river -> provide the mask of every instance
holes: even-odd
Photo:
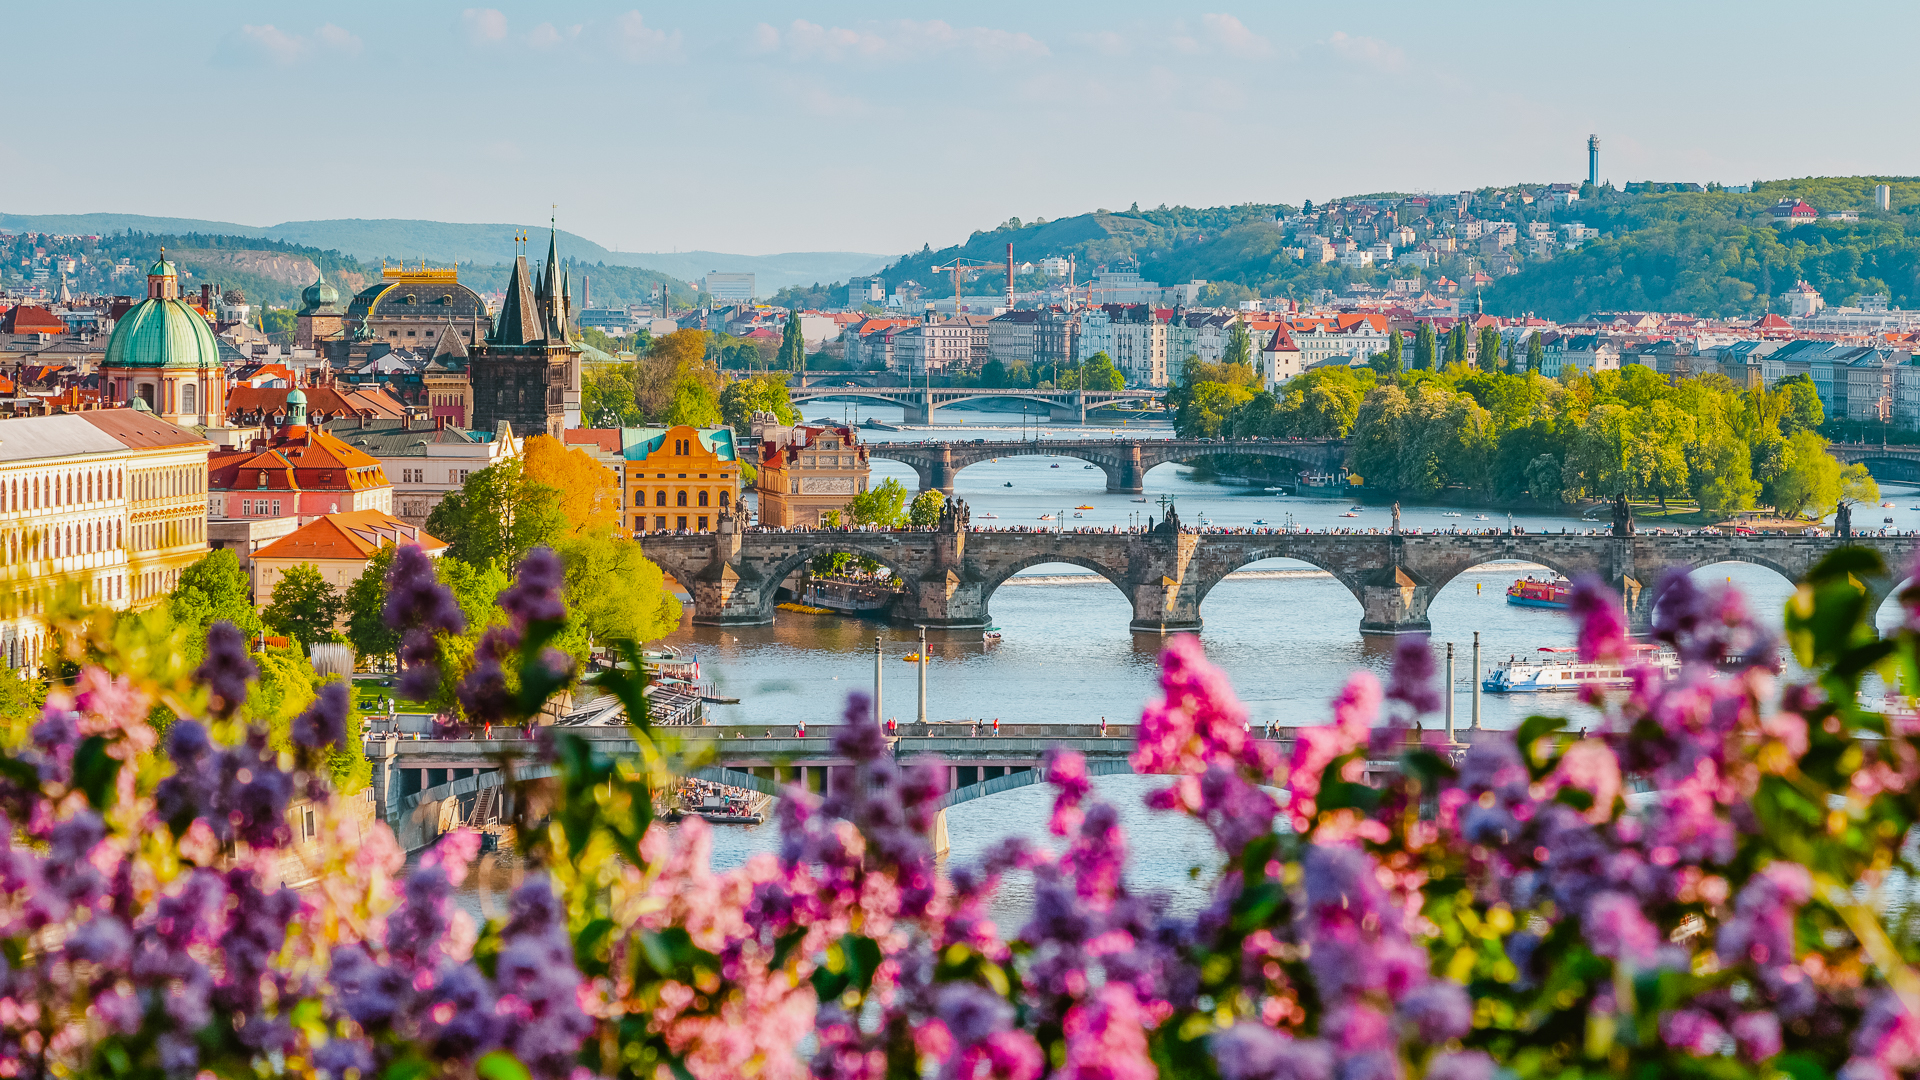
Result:
[[[989,646],[977,634],[930,635],[929,714],[932,719],[1000,718],[1008,722],[1132,722],[1154,690],[1161,638],[1129,632],[1130,607],[1115,586],[1079,566],[1050,564],[1031,568],[1004,585],[991,599],[991,615],[1005,637]],[[1268,560],[1228,577],[1203,602],[1201,640],[1210,659],[1228,672],[1255,726],[1325,723],[1328,701],[1352,671],[1366,667],[1385,677],[1395,644],[1359,634],[1359,602],[1327,574],[1296,560]],[[898,659],[917,646],[917,631],[878,622],[779,611],[772,626],[694,627],[689,616],[666,643],[695,651],[719,695],[740,698],[740,704],[713,708],[714,723],[764,729],[837,719],[849,690],[872,691],[874,635],[883,640],[886,715],[912,720],[917,708],[916,666]],[[958,473],[955,493],[971,505],[975,525],[1049,525],[1039,517],[1089,505],[1070,525],[1124,526],[1158,509],[1158,496],[1172,495],[1183,520],[1226,526],[1292,522],[1311,527],[1387,527],[1389,509],[1374,505],[1347,519],[1348,501],[1274,496],[1255,485],[1199,479],[1189,467],[1163,464],[1147,476],[1145,503],[1105,491],[1104,473],[1070,457],[1017,457],[973,466]],[[1574,642],[1574,627],[1562,613],[1508,606],[1503,592],[1517,576],[1548,571],[1528,564],[1492,563],[1450,581],[1429,606],[1437,668],[1444,671],[1446,644],[1456,646],[1454,689],[1459,725],[1471,723],[1473,634],[1480,633],[1484,670],[1510,656]],[[1216,859],[1204,829],[1187,819],[1146,809],[1141,799],[1163,779],[1116,775],[1096,780],[1096,791],[1118,807],[1134,853],[1129,876],[1136,887],[1165,892],[1171,910],[1188,913],[1205,903]],[[964,804],[949,811],[950,861],[971,862],[1004,834],[1044,839],[1051,789],[1035,785]],[[864,440],[944,438],[1106,437],[1117,427],[1050,426],[1019,415],[948,409],[935,430],[863,431]],[[1776,627],[1791,584],[1761,566],[1729,562],[1695,571],[1702,581],[1732,580]],[[1443,504],[1402,503],[1402,527],[1428,529],[1506,527],[1508,515]],[[1578,715],[1571,696],[1482,696],[1482,725],[1509,729],[1532,712]],[[724,869],[777,846],[776,826],[714,828],[714,864]],[[1017,874],[1008,880],[993,912],[1009,933],[1031,908],[1030,882]],[[1884,514],[1900,529],[1920,528],[1910,489],[1887,488],[1897,509],[1859,514],[1862,526]],[[1535,530],[1596,527],[1575,516],[1513,514],[1512,524]],[[895,477],[912,491],[918,483],[911,468],[875,459],[874,480]],[[808,418],[855,415],[852,404],[814,402]],[[900,410],[861,405],[858,416],[899,424]],[[1124,431],[1143,437],[1170,437],[1170,429],[1134,421]],[[1881,622],[1898,621],[1892,600],[1881,610]]]

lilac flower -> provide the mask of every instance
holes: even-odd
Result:
[[[1425,634],[1401,636],[1396,642],[1395,657],[1386,697],[1403,702],[1417,715],[1439,711],[1442,705],[1441,693],[1434,687],[1435,667],[1429,636]]]
[[[488,628],[474,650],[474,665],[459,685],[456,692],[464,717],[469,724],[505,723],[518,718],[518,703],[507,685],[503,662],[519,648],[520,635],[514,628],[496,625]]]
[[[550,548],[540,547],[530,552],[517,566],[513,585],[499,594],[498,601],[503,610],[521,626],[536,622],[556,622],[566,619],[566,610],[561,595],[565,577],[564,564]]]
[[[1654,961],[1662,942],[1658,930],[1647,920],[1635,898],[1621,892],[1604,892],[1593,897],[1588,903],[1584,927],[1587,939],[1594,954],[1638,966],[1644,966]]]
[[[1220,847],[1230,858],[1238,855],[1252,840],[1271,834],[1280,807],[1268,792],[1248,782],[1233,767],[1221,762],[1210,764],[1200,781],[1200,804],[1198,815],[1212,830]]]
[[[230,621],[218,620],[208,628],[205,657],[193,674],[194,679],[209,689],[212,713],[222,718],[230,717],[246,700],[248,682],[258,677],[258,670],[250,657],[245,639]]]
[[[336,747],[344,747],[347,735],[347,720],[351,710],[351,697],[346,680],[335,680],[321,686],[313,702],[291,722],[291,737],[296,746],[315,750]]]
[[[329,979],[342,1011],[364,1029],[375,1030],[390,1024],[400,1008],[409,988],[405,975],[398,969],[376,963],[363,945],[357,943],[335,947],[332,952]]]
[[[1875,1061],[1892,1070],[1905,1072],[1920,1064],[1920,1023],[1901,1001],[1898,995],[1890,991],[1881,991],[1870,1003],[1853,1035],[1852,1049],[1856,1057]]]
[[[1211,1037],[1209,1045],[1223,1080],[1333,1080],[1334,1055],[1326,1043],[1317,1039],[1295,1039],[1252,1021],[1242,1021]]]
[[[422,1034],[434,1054],[443,1059],[469,1059],[498,1044],[505,1032],[501,1018],[496,1015],[494,992],[480,972],[470,964],[449,965],[421,999],[419,1020]]]
[[[1583,662],[1623,662],[1629,654],[1621,597],[1597,577],[1588,574],[1575,581],[1569,600],[1569,615],[1581,624],[1577,640],[1578,654]]]
[[[434,632],[457,634],[466,630],[466,620],[451,590],[439,581],[433,561],[415,543],[397,547],[386,578],[387,595],[383,609],[384,620],[390,629],[403,630],[418,627]]]
[[[1731,1031],[1741,1053],[1746,1059],[1756,1062],[1764,1061],[1778,1055],[1782,1048],[1782,1033],[1779,1019],[1773,1012],[1754,1011],[1741,1014],[1732,1022]]]
[[[513,893],[509,920],[502,932],[502,948],[496,960],[495,984],[500,993],[499,1012],[510,1021],[502,1038],[507,1048],[537,1076],[560,1080],[570,1075],[580,1044],[592,1030],[592,1020],[581,1010],[578,999],[580,975],[574,965],[572,945],[551,883],[544,874],[534,874]]]
[[[1411,991],[1399,1001],[1397,1013],[1399,1020],[1411,1030],[1420,1042],[1430,1045],[1438,1045],[1466,1035],[1471,1029],[1473,1005],[1464,988],[1454,982],[1444,979],[1437,979]]]
[[[315,1069],[328,1080],[349,1080],[349,1076],[371,1076],[376,1068],[371,1046],[364,1039],[340,1037],[336,1035],[313,1051],[312,1059]]]
[[[1661,1038],[1670,1046],[1687,1052],[1695,1056],[1710,1056],[1721,1052],[1727,1038],[1724,1028],[1708,1013],[1695,1009],[1680,1009],[1663,1014],[1660,1019]]]

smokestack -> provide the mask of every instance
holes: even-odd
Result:
[[[1007,308],[1010,312],[1014,306],[1014,263],[1012,249],[1013,245],[1009,242],[1006,250]]]
[[[590,275],[583,274],[583,287],[582,310],[590,308]]]
[[[1069,270],[1068,308],[1072,311],[1075,287],[1076,257],[1071,253],[1068,258]]]
[[[201,286],[201,306],[204,311],[212,312],[212,288],[211,283],[203,283]]]
[[[1599,185],[1598,160],[1600,142],[1596,134],[1590,134],[1587,145],[1589,153],[1589,184],[1595,187]]]
[[[1891,190],[1889,184],[1879,184],[1874,187],[1876,208],[1883,212],[1890,210],[1890,200]]]

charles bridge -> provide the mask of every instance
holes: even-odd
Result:
[[[1146,439],[1130,438],[1096,439],[1057,437],[1038,440],[954,442],[867,442],[869,456],[902,462],[915,469],[921,491],[935,489],[953,495],[956,473],[970,465],[1003,457],[1026,456],[1063,457],[1085,461],[1104,471],[1107,492],[1142,494],[1147,472],[1157,465],[1220,456],[1273,458],[1292,463],[1303,471],[1333,475],[1346,463],[1348,440],[1227,439]]]
[[[1479,565],[1501,561],[1535,562],[1571,579],[1596,574],[1623,594],[1632,628],[1643,632],[1651,623],[1652,587],[1670,567],[1698,568],[1721,562],[1752,562],[1796,581],[1829,551],[1849,543],[1876,549],[1890,568],[1910,566],[1920,536],[1877,536],[1840,540],[1825,536],[1508,532],[1422,534],[1181,529],[1176,517],[1142,531],[1057,530],[1048,532],[982,529],[965,524],[963,503],[935,528],[914,530],[746,530],[726,516],[713,533],[687,535],[657,534],[641,537],[642,550],[685,588],[692,598],[694,622],[707,625],[770,624],[781,585],[814,556],[842,552],[882,564],[905,585],[891,612],[896,621],[949,631],[975,631],[991,625],[989,603],[995,591],[1016,573],[1035,565],[1061,563],[1083,567],[1107,579],[1127,597],[1132,607],[1131,630],[1152,633],[1199,630],[1206,595],[1233,571],[1266,559],[1295,559],[1328,572],[1360,602],[1362,634],[1427,633],[1429,603],[1453,578]],[[1882,599],[1898,582],[1887,579],[1866,583]]]
[[[1831,443],[1828,448],[1829,453],[1845,464],[1861,463],[1866,465],[1870,474],[1879,480],[1901,483],[1920,483],[1920,446],[1878,445],[1863,443]]]

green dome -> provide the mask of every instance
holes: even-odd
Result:
[[[217,369],[221,366],[217,341],[204,318],[186,303],[176,299],[148,299],[128,310],[116,324],[106,350],[102,366],[128,368],[190,368]]]
[[[162,258],[149,268],[148,276],[178,276],[177,267],[172,263]]]
[[[322,271],[315,283],[302,290],[303,312],[310,313],[335,310],[339,302],[340,295],[337,289],[325,279]]]

